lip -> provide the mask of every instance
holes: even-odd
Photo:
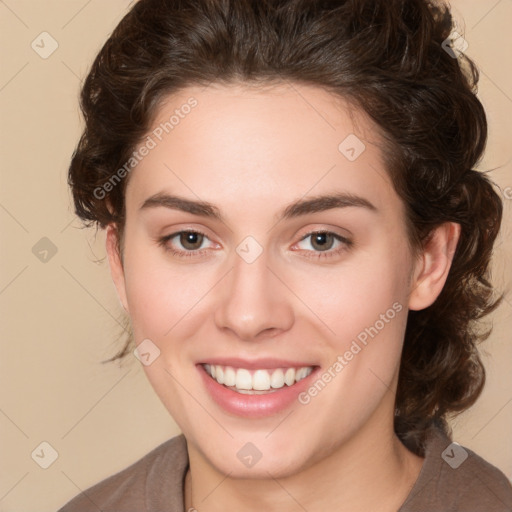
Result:
[[[238,393],[220,384],[207,374],[201,363],[196,365],[206,389],[208,393],[216,404],[226,412],[237,417],[252,418],[261,418],[268,417],[283,411],[290,407],[293,403],[297,403],[298,395],[306,390],[321,368],[315,365],[301,363],[294,367],[309,366],[314,366],[312,373],[308,376],[291,386],[285,386],[267,394],[257,394],[251,395]],[[217,359],[202,364],[218,364],[250,369],[259,368],[272,368],[293,367],[289,362],[272,360],[277,366],[266,366],[261,364],[268,364],[270,360],[259,359],[253,363],[258,365],[247,368],[247,361],[243,361],[243,366],[239,362],[235,364],[236,359]],[[229,360],[231,364],[225,363]]]

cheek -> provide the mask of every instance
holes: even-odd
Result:
[[[196,305],[212,286],[207,272],[194,265],[170,265],[163,251],[132,247],[127,246],[125,265],[126,291],[130,316],[136,336],[160,339],[170,336],[174,328],[179,323],[181,327],[187,323],[184,321]]]
[[[312,268],[310,272],[295,272],[293,276],[293,289],[302,297],[309,308],[329,329],[331,342],[336,350],[344,350],[352,340],[359,338],[362,342],[377,330],[381,335],[385,330],[394,341],[403,330],[404,316],[397,313],[406,310],[408,291],[408,281],[407,277],[411,262],[405,243],[395,248],[383,241],[374,245],[371,250],[358,252],[337,267],[327,268]]]
[[[411,263],[405,244],[394,248],[383,242],[373,246],[371,251],[358,253],[355,257],[329,274],[317,271],[306,279],[296,280],[298,286],[301,281],[305,286],[296,292],[307,299],[307,304],[315,314],[329,329],[324,339],[324,377],[319,380],[330,382],[324,386],[324,382],[317,382],[315,389],[310,389],[303,397],[303,403],[316,402],[316,407],[328,411],[350,410],[354,415],[351,420],[343,416],[337,417],[329,428],[344,429],[351,422],[357,423],[355,418],[366,419],[392,389],[399,365],[407,318],[407,299],[408,293],[407,272]]]
[[[188,341],[197,329],[198,323],[195,319],[196,310],[194,306],[206,292],[206,284],[202,284],[197,272],[185,265],[170,266],[160,252],[136,243],[130,244],[127,238],[125,264],[126,290],[132,327],[136,345],[149,338],[158,349],[158,355],[149,365],[143,365],[143,369],[154,390],[174,419],[182,429],[190,430],[190,417],[198,413],[190,403],[188,395],[183,392],[183,388],[192,389],[194,374],[191,370],[189,353],[190,347]],[[184,374],[183,368],[188,369]]]

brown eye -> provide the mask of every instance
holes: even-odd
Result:
[[[334,235],[332,233],[324,232],[318,232],[311,234],[311,243],[312,247],[320,251],[323,251],[331,249],[334,243],[335,239]]]
[[[183,248],[190,250],[196,250],[200,248],[202,244],[204,237],[201,233],[186,231],[180,233],[179,241]]]
[[[304,256],[318,260],[324,260],[328,258],[338,257],[343,253],[349,250],[353,246],[353,241],[335,233],[327,231],[314,231],[307,234],[298,242],[297,247],[303,252]]]
[[[180,231],[163,237],[158,240],[159,245],[163,247],[165,251],[169,251],[175,256],[185,256],[189,257],[204,254],[208,249],[207,243],[210,239],[205,234],[195,231],[189,230],[187,231]]]

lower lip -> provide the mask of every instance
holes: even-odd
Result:
[[[206,388],[214,401],[223,409],[227,412],[235,415],[250,418],[258,418],[270,416],[283,411],[291,405],[294,401],[298,400],[298,395],[307,389],[313,377],[317,372],[318,368],[315,368],[311,374],[298,382],[291,386],[285,386],[267,394],[242,394],[225,387],[209,376],[203,366],[200,363],[197,367],[200,373]]]

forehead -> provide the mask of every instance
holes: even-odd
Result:
[[[265,201],[269,213],[273,203],[283,203],[308,194],[314,195],[335,190],[361,195],[363,191],[377,207],[382,207],[397,199],[385,170],[379,130],[362,111],[345,100],[318,87],[287,83],[264,88],[244,85],[214,85],[206,87],[189,87],[169,96],[161,103],[150,129],[138,148],[150,147],[131,173],[126,202],[139,207],[147,196],[162,192],[170,192],[226,205],[244,204],[247,208]]]

